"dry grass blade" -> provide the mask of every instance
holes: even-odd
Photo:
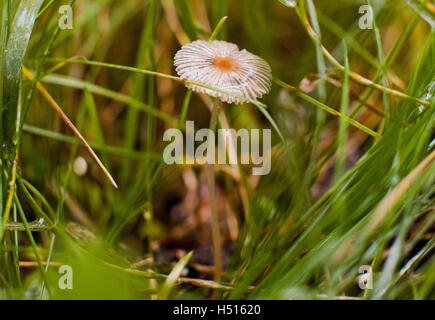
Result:
[[[65,122],[73,131],[77,136],[83,143],[89,152],[95,160],[99,166],[115,188],[119,188],[117,184],[111,175],[93,150],[78,130],[67,116],[56,102],[51,96],[46,89],[42,86],[39,80],[36,84],[37,89],[41,92],[44,97],[49,103],[57,112],[60,116]],[[27,68],[23,67],[22,72],[27,79],[32,80],[35,78]]]
[[[19,264],[20,267],[30,267],[28,268],[34,267],[38,267],[38,263],[35,261],[20,261]],[[59,267],[65,264],[61,263],[62,262],[53,262],[41,261],[41,264],[45,266],[49,265],[50,266],[55,267]]]
[[[384,219],[387,215],[400,199],[406,191],[410,188],[413,183],[427,168],[434,163],[435,159],[435,151],[432,151],[426,158],[405,177],[394,189],[390,191],[378,205],[375,209],[374,213],[371,220],[367,226],[368,231],[373,231]]]

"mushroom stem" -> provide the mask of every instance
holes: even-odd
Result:
[[[219,281],[221,277],[222,271],[222,258],[221,239],[219,227],[219,222],[216,202],[215,179],[214,163],[208,163],[207,166],[207,177],[208,185],[211,213],[212,241],[213,243],[214,261],[215,266],[214,271],[214,280]],[[210,126],[210,130],[214,131],[216,130],[218,110],[219,110],[219,99],[216,99],[212,107],[211,113]]]

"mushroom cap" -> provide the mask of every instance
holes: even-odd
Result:
[[[174,62],[178,75],[183,79],[201,84],[227,92],[231,94],[254,100],[261,97],[269,92],[271,85],[271,81],[272,75],[270,66],[265,60],[245,50],[239,50],[238,46],[228,42],[215,40],[211,41],[198,40],[183,46],[176,54]],[[186,83],[186,86],[194,91],[215,97],[226,103],[232,103],[239,104],[244,102],[243,99],[228,94],[192,84]]]

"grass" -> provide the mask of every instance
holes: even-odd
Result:
[[[0,217],[0,298],[5,299],[249,299],[435,299],[434,212],[435,152],[434,148],[435,100],[435,2],[426,0],[337,1],[326,4],[321,1],[253,0],[239,1],[217,0],[131,0],[119,4],[112,0],[42,1],[0,1],[0,31],[0,138],[1,142]],[[208,128],[214,101],[183,87],[188,83],[219,90],[178,78],[173,67],[173,56],[180,46],[196,39],[224,39],[265,58],[272,66],[274,79],[271,92],[260,101],[248,99],[241,106],[221,106],[214,120],[219,128],[273,128],[272,173],[257,179],[246,166],[215,165],[215,192],[208,192],[207,177],[212,172],[200,164],[167,166],[162,160],[164,129],[183,128],[186,120],[194,120],[197,128]],[[361,30],[358,26],[358,7],[369,4],[375,13],[373,29]],[[73,30],[60,30],[58,9],[61,4],[71,4],[74,13]],[[60,290],[58,269],[63,263],[73,267],[74,290]],[[374,288],[361,290],[358,285],[359,267],[372,266]],[[79,156],[87,161],[86,175],[79,175],[75,164]],[[213,250],[212,235],[220,233],[221,250]],[[120,186],[115,190],[108,177]]]

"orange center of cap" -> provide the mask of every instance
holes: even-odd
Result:
[[[237,66],[234,60],[228,57],[216,57],[213,62],[213,65],[218,68],[222,71],[226,72],[235,71],[237,70]]]

